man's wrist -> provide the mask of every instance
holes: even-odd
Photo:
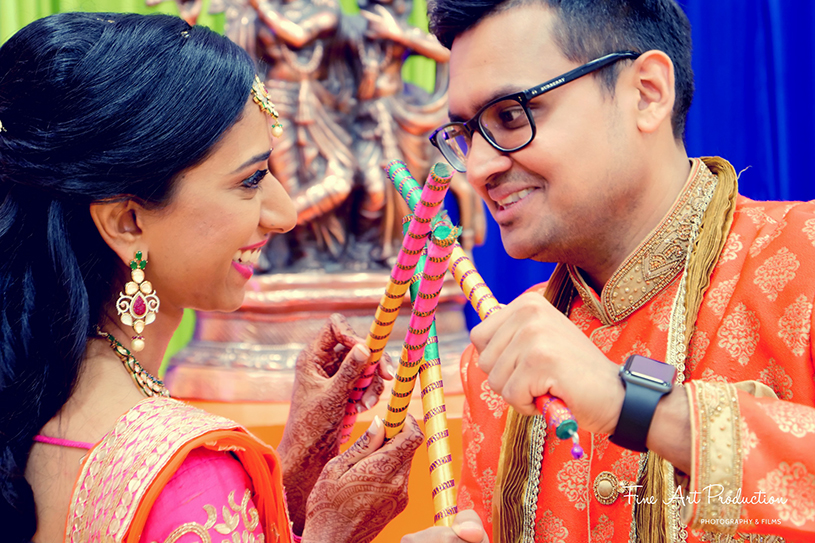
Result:
[[[654,414],[650,430],[646,442],[648,449],[664,458],[677,469],[691,475],[691,454],[692,446],[689,403],[687,391],[687,387],[677,385],[672,391],[661,399]]]

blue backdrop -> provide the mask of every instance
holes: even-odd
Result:
[[[719,155],[729,160],[738,171],[744,170],[739,181],[741,193],[755,200],[814,200],[815,193],[815,3],[810,0],[679,0],[691,20],[694,47],[693,62],[696,90],[687,125],[686,144],[690,156]],[[489,222],[486,244],[474,250],[474,259],[480,271],[500,301],[506,303],[532,285],[547,279],[554,265],[512,259],[503,251],[498,228],[487,212]],[[468,314],[468,323],[478,322],[471,309]]]

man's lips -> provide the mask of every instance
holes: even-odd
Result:
[[[505,191],[490,191],[490,197],[499,209],[505,208],[521,200],[537,189],[533,187],[528,187],[526,188],[509,192]]]
[[[269,239],[265,239],[258,242],[240,249],[241,251],[252,250],[261,248],[267,244],[268,240]]]

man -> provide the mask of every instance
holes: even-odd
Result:
[[[690,29],[685,13],[671,0],[437,0],[430,12],[432,30],[450,50],[449,123],[434,133],[433,142],[480,194],[499,225],[504,246],[511,256],[560,263],[549,282],[523,295],[471,331],[472,346],[461,359],[467,403],[464,424],[465,467],[460,482],[459,509],[474,508],[492,541],[739,541],[814,540],[815,527],[815,429],[812,328],[815,277],[806,265],[815,259],[815,204],[754,202],[737,195],[735,170],[722,158],[688,159],[683,142],[684,122],[693,94]],[[563,399],[578,421],[585,456],[576,460],[536,413],[534,398],[548,393]],[[421,533],[426,541],[480,541],[469,515],[453,530],[436,528]]]

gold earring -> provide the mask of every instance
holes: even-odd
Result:
[[[132,281],[126,284],[116,303],[118,314],[122,323],[128,326],[132,326],[136,334],[132,337],[131,350],[135,352],[143,351],[145,345],[142,333],[145,326],[154,322],[159,308],[160,302],[150,282],[145,280],[145,272],[147,261],[142,259],[142,251],[137,251],[134,258],[130,263]]]

